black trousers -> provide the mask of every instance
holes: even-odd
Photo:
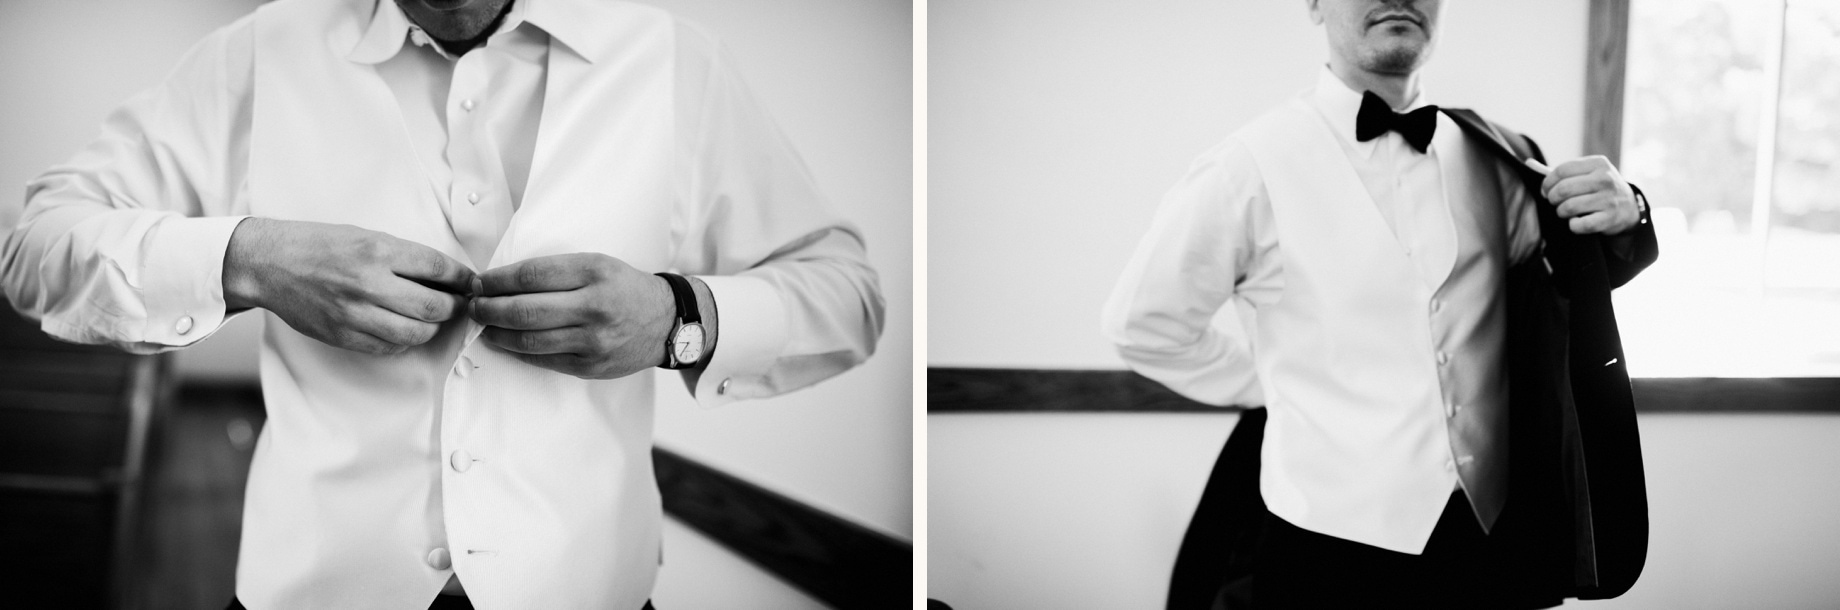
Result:
[[[439,595],[429,608],[429,610],[474,610],[469,598],[462,596]],[[247,610],[239,600],[234,598],[225,610]],[[648,599],[641,610],[655,610],[652,604]]]
[[[1422,556],[1404,554],[1301,529],[1268,512],[1258,545],[1258,559],[1250,580],[1252,608],[1402,608],[1531,609],[1557,607],[1563,600],[1531,592],[1527,575],[1532,568],[1498,542],[1518,525],[1510,520],[1514,511],[1504,511],[1490,534],[1484,534],[1463,492],[1453,493]]]

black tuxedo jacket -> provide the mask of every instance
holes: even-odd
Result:
[[[1487,121],[1466,109],[1443,109],[1475,143],[1515,170],[1535,202],[1543,243],[1540,254],[1510,268],[1505,282],[1508,304],[1505,348],[1510,390],[1509,491],[1503,517],[1527,525],[1514,538],[1501,540],[1540,568],[1526,575],[1531,586],[1559,597],[1598,599],[1619,596],[1634,584],[1645,562],[1648,529],[1645,484],[1631,388],[1609,293],[1626,282],[1658,258],[1658,246],[1646,208],[1623,253],[1612,251],[1611,240],[1595,235],[1575,235],[1538,191],[1544,177],[1521,161],[1544,158],[1534,141]],[[1259,452],[1265,418],[1263,409],[1247,410],[1220,455],[1177,556],[1167,607],[1173,610],[1207,609],[1238,594],[1256,561],[1256,540],[1266,511],[1258,490]]]

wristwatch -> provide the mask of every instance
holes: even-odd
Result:
[[[663,367],[674,370],[688,369],[696,366],[703,357],[706,338],[704,327],[701,322],[695,293],[690,281],[680,275],[669,273],[656,273],[665,279],[670,286],[675,297],[677,316],[666,342],[667,359]]]

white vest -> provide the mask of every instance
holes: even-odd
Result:
[[[397,357],[374,357],[325,346],[268,316],[260,364],[269,417],[251,467],[236,593],[250,608],[425,607],[448,578],[430,554],[441,548],[480,607],[640,608],[650,593],[660,557],[660,501],[652,473],[653,375],[641,374],[610,381],[589,381],[536,369],[474,341],[480,328],[470,321],[451,321],[434,340]],[[356,225],[427,245],[465,263],[469,259],[446,220],[446,197],[419,166],[391,90],[371,66],[345,59],[368,24],[374,0],[283,0],[260,7],[255,16],[254,105],[250,157],[250,212],[261,217]],[[615,27],[601,33],[638,52],[586,61],[576,50],[552,40],[544,111],[525,197],[491,259],[491,267],[541,256],[575,252],[603,252],[643,269],[667,267],[671,258],[669,206],[619,204],[673,198],[673,21],[659,10],[622,3],[596,6]],[[563,209],[553,203],[583,196],[607,203]],[[291,370],[341,370],[338,376],[296,377]],[[271,390],[297,386],[293,401]]]
[[[1434,143],[1449,211],[1459,247],[1445,277],[1427,277],[1395,237],[1325,119],[1304,99],[1296,99],[1255,120],[1235,135],[1249,149],[1270,197],[1285,287],[1277,303],[1258,309],[1255,324],[1255,364],[1270,415],[1262,451],[1261,492],[1270,512],[1304,529],[1399,552],[1421,554],[1455,485],[1461,480],[1488,524],[1500,510],[1506,490],[1506,382],[1502,352],[1505,312],[1501,290],[1507,256],[1504,218],[1495,171],[1478,147],[1456,144],[1463,134],[1444,117]],[[1500,380],[1477,388],[1458,387],[1442,360],[1483,371],[1477,378]],[[1465,438],[1496,439],[1477,459],[1460,459],[1478,449],[1462,446]],[[1464,201],[1464,193],[1497,193],[1495,201]],[[1440,307],[1452,301],[1484,304],[1480,307]]]

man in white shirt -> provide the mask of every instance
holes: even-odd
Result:
[[[25,213],[0,254],[0,279],[12,304],[57,338],[152,353],[190,346],[242,311],[265,309],[261,372],[268,418],[251,466],[237,578],[237,602],[252,608],[406,608],[430,606],[639,608],[646,605],[659,561],[660,507],[651,465],[652,367],[677,368],[700,405],[791,392],[866,360],[882,328],[883,302],[858,230],[825,206],[797,155],[750,96],[710,35],[653,7],[579,0],[282,0],[212,34],[194,48],[164,84],[130,101],[109,118],[98,141],[30,183]]]
[[[1509,269],[1543,257],[1541,211],[1513,165],[1466,130],[1488,128],[1430,106],[1417,76],[1437,42],[1440,0],[1309,0],[1309,14],[1326,31],[1331,58],[1311,91],[1260,118],[1196,161],[1187,177],[1170,192],[1106,306],[1104,331],[1133,370],[1210,405],[1265,405],[1268,419],[1258,457],[1257,491],[1269,511],[1258,531],[1249,585],[1225,597],[1255,607],[1551,607],[1561,601],[1502,541],[1525,529],[1532,498],[1509,498]],[[1648,228],[1634,192],[1604,157],[1593,156],[1554,165],[1536,195],[1557,204],[1553,229],[1603,237],[1605,251],[1627,253]],[[1214,326],[1214,315],[1230,301],[1239,306],[1243,329]]]

